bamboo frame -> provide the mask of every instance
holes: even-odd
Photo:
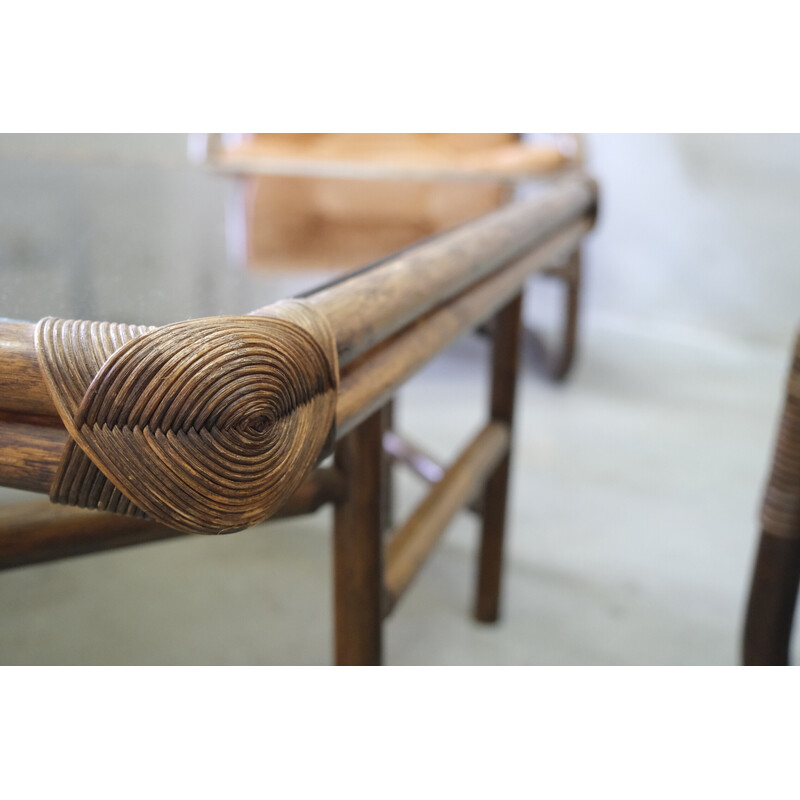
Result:
[[[457,510],[470,505],[484,517],[475,617],[493,622],[498,612],[522,284],[530,274],[554,268],[575,251],[593,223],[596,212],[596,185],[580,176],[554,186],[527,201],[511,205],[309,293],[297,305],[260,308],[249,317],[197,322],[223,339],[229,325],[260,331],[257,317],[291,331],[306,325],[305,337],[328,336],[338,379],[327,405],[337,424],[329,431],[311,414],[293,436],[311,436],[336,444],[335,469],[295,474],[296,492],[269,512],[277,516],[310,511],[329,501],[335,503],[334,544],[337,658],[338,663],[378,663],[381,659],[381,620],[403,593]],[[383,568],[383,536],[391,527],[391,462],[382,445],[391,424],[391,400],[405,381],[455,339],[492,319],[493,365],[491,420],[483,432],[441,476],[415,514],[390,537]],[[64,402],[56,395],[60,354],[43,356],[32,323],[0,321],[0,483],[52,495],[68,444],[83,424],[64,417]],[[39,508],[27,525],[21,517],[0,522],[0,568],[86,553],[179,535],[172,526],[100,513],[55,509],[49,514]],[[123,349],[129,361],[137,356],[140,341],[172,343],[170,331],[196,325],[191,322],[136,334]],[[282,446],[295,447],[294,440],[281,434]],[[96,377],[88,394],[103,392]],[[175,498],[158,501],[171,507]],[[291,380],[278,374],[277,384]]]

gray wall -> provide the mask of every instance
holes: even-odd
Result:
[[[158,324],[195,316],[241,312],[282,298],[323,280],[325,275],[248,271],[228,258],[226,235],[226,209],[236,194],[235,182],[188,161],[186,135],[0,135],[0,316],[33,320],[47,315]]]
[[[602,207],[597,232],[587,247],[588,276],[587,309],[593,320],[624,324],[674,335],[710,335],[786,347],[800,319],[800,135],[589,135],[586,142],[590,167],[602,186]]]

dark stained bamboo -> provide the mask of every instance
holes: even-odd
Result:
[[[487,476],[492,473],[508,451],[510,439],[508,426],[495,422],[487,425],[461,453],[439,482],[435,484],[406,522],[390,539],[386,551],[385,583],[388,597],[387,612],[394,606],[411,583],[457,512],[471,501],[481,489]]]
[[[461,293],[464,289],[545,242],[565,227],[594,213],[597,199],[596,186],[589,178],[564,182],[525,201],[516,202],[425,243],[379,265],[307,296],[306,300],[326,317],[334,332],[341,366],[346,365],[430,310]]]
[[[381,628],[383,603],[382,568],[383,563],[381,478],[383,419],[379,409],[337,444],[334,463],[347,482],[347,497],[335,509],[333,545],[334,589],[335,657],[337,665],[380,665],[382,658],[382,633]]]
[[[36,328],[35,343],[43,373],[70,438],[49,495],[53,501],[150,518],[168,527],[206,534],[233,532],[258,524],[274,514],[297,488],[331,442],[338,394],[336,347],[328,322],[307,305],[291,300],[275,304],[269,315],[198,318],[154,328],[113,323],[44,318]]]
[[[474,616],[480,622],[492,622],[497,620],[499,613],[504,542],[506,523],[508,485],[511,451],[510,445],[487,479],[483,500],[483,520],[480,544]],[[495,423],[504,424],[512,431],[513,427],[522,302],[521,292],[497,315],[492,337],[493,344],[490,407],[490,416]]]
[[[45,384],[39,365],[34,344],[34,327],[33,323],[0,319],[0,412],[20,413],[30,415],[43,415],[58,418],[57,412]]]
[[[0,481],[4,486],[43,493],[48,493],[55,477],[68,437],[67,433],[59,419],[51,417],[40,417],[0,412]]]
[[[188,534],[142,519],[58,505],[42,500],[0,506],[0,570],[47,562],[182,536]],[[312,472],[272,519],[285,518],[314,512],[324,505],[342,501],[345,496],[345,484],[342,476],[332,468],[321,468]]]
[[[564,230],[545,245],[465,292],[447,304],[429,313],[374,351],[363,356],[342,373],[337,411],[337,431],[346,433],[393,395],[397,388],[443,349],[453,343],[465,332],[485,321],[518,292],[528,275],[569,254],[587,231],[590,223],[584,219]]]
[[[21,567],[182,536],[186,534],[137,518],[58,505],[42,500],[3,506],[0,512],[0,570]]]

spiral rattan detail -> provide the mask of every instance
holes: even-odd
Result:
[[[332,440],[338,380],[335,340],[324,318],[302,302],[286,301],[257,316],[233,316],[191,320],[155,328],[45,318],[36,327],[37,354],[51,394],[70,437],[50,497],[56,502],[149,517],[172,528],[203,533],[232,532],[264,520],[287,500]]]
[[[787,383],[786,399],[778,433],[771,473],[763,502],[761,519],[764,530],[774,535],[779,536],[800,539],[800,336],[797,338],[792,364]]]

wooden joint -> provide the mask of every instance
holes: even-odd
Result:
[[[222,317],[191,320],[156,328],[45,318],[36,327],[35,344],[42,373],[69,438],[49,494],[54,502],[148,518],[173,529],[201,533],[228,533],[261,522],[282,506],[333,443],[338,382],[336,344],[326,320],[301,301],[279,303],[260,316]]]

